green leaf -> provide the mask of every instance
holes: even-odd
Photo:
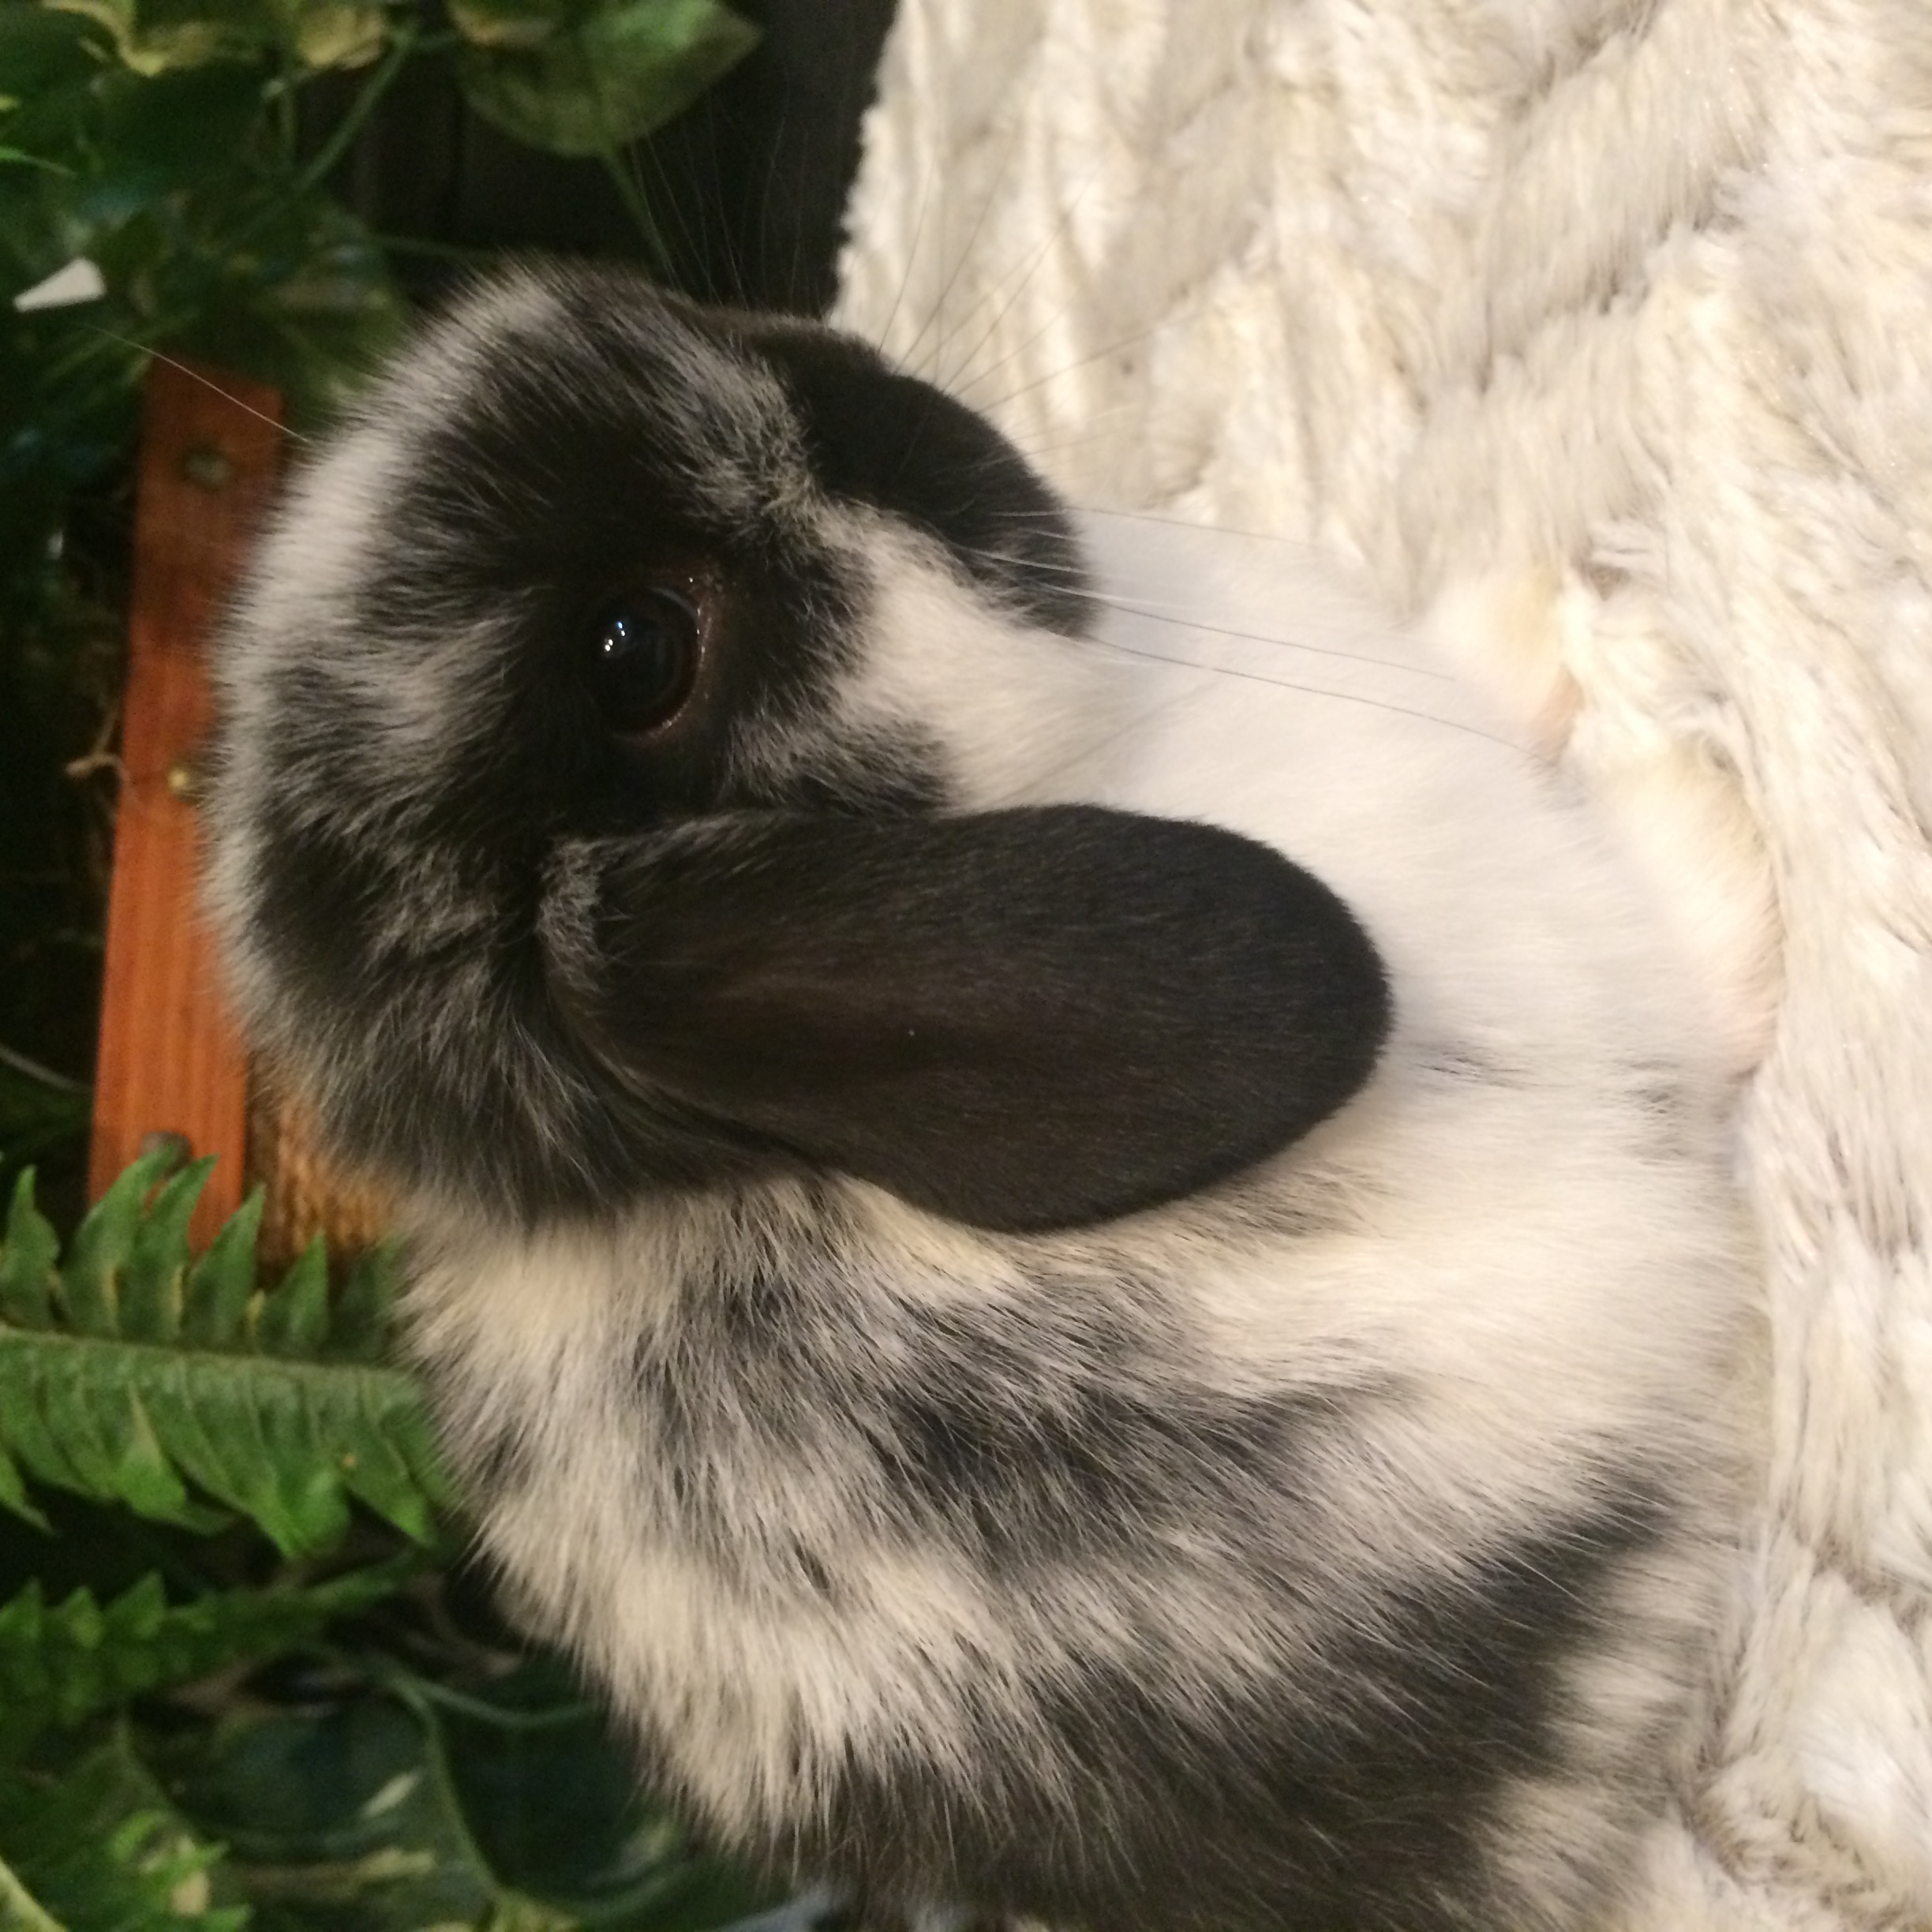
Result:
[[[31,1503],[19,1466],[10,1457],[0,1451],[0,1507],[44,1531],[51,1531],[51,1526],[43,1513]]]
[[[0,1329],[0,1449],[15,1456],[33,1475],[99,1501],[118,1501],[158,1519],[205,1528],[208,1518],[170,1501],[155,1471],[187,1477],[214,1500],[248,1515],[290,1556],[328,1547],[346,1524],[346,1497],[354,1494],[418,1541],[433,1539],[436,1513],[450,1498],[446,1481],[430,1452],[415,1385],[399,1372],[358,1364],[311,1363],[178,1350],[91,1338]]]
[[[298,1924],[312,1911],[331,1923],[395,1932],[417,1927],[478,1924],[494,1901],[499,1888],[476,1854],[439,1784],[422,1726],[403,1705],[366,1690],[331,1706],[238,1714],[171,1779],[184,1808],[201,1829],[228,1844],[243,1888],[282,1907]]]
[[[210,1533],[224,1526],[225,1515],[193,1501],[156,1434],[137,1391],[131,1387],[94,1398],[93,1409],[101,1421],[100,1435],[112,1456],[112,1490],[142,1516]]]
[[[131,1255],[148,1194],[173,1165],[175,1158],[171,1151],[159,1150],[140,1156],[119,1174],[82,1222],[60,1272],[60,1299],[68,1323],[81,1334],[110,1338],[118,1332],[118,1295],[122,1274]]]
[[[781,1896],[701,1850],[674,1816],[639,1791],[629,1748],[600,1710],[586,1702],[572,1675],[554,1659],[538,1657],[477,1694],[455,1698],[419,1679],[397,1678],[395,1685],[425,1722],[440,1779],[489,1870],[512,1893],[604,1926],[659,1932],[702,1932],[779,1903]]]
[[[188,1164],[161,1187],[136,1230],[119,1299],[120,1331],[130,1339],[159,1342],[171,1340],[179,1330],[190,1218],[215,1162],[212,1155]]]
[[[400,1246],[391,1238],[359,1255],[351,1268],[335,1304],[332,1337],[335,1350],[349,1357],[364,1360],[380,1360],[386,1350],[393,1324],[395,1305],[402,1283]]]
[[[8,1928],[8,1932],[65,1932],[65,1929],[39,1906],[20,1878],[0,1858],[0,1925]]]
[[[248,1496],[250,1513],[289,1552],[328,1548],[348,1527],[350,1512],[340,1461],[346,1451],[339,1431],[328,1430],[316,1414],[301,1383],[281,1387],[270,1383],[262,1391],[266,1398],[253,1403],[253,1423],[259,1430],[264,1454],[256,1470],[260,1481]],[[271,1526],[278,1518],[283,1526],[279,1532]]]
[[[107,236],[165,197],[193,192],[208,196],[250,175],[246,166],[251,138],[262,114],[264,79],[257,69],[223,62],[199,70],[167,73],[145,81],[118,71],[105,75],[90,88],[86,163],[61,192],[60,207],[70,252],[103,258]],[[128,264],[120,260],[109,279],[125,286]],[[175,279],[192,264],[175,266]]]
[[[189,1270],[185,1289],[182,1335],[189,1343],[205,1347],[227,1348],[239,1346],[243,1339],[245,1317],[254,1287],[256,1245],[264,1204],[264,1192],[258,1185],[249,1195]]]
[[[38,1211],[34,1201],[34,1171],[28,1168],[18,1177],[12,1199],[3,1245],[0,1245],[0,1320],[21,1327],[45,1327],[53,1320],[53,1297],[58,1283],[54,1265],[58,1256],[58,1241],[53,1227]]]
[[[557,32],[575,23],[588,9],[582,0],[450,0],[447,9],[451,20],[467,41],[481,47],[528,51],[545,43]]]
[[[93,26],[46,6],[20,4],[0,5],[0,95],[19,103],[30,101],[65,84],[85,80],[98,70],[103,38]]]
[[[410,316],[382,252],[361,224],[318,190],[292,200],[282,197],[223,211],[209,231],[170,232],[158,212],[127,241],[163,279],[179,272],[168,265],[192,256],[203,264],[198,279],[180,291],[182,305],[193,316],[193,324],[167,338],[168,345],[271,383],[283,392],[294,427],[326,421],[365,381],[402,338]],[[102,264],[112,281],[117,267],[112,251],[102,251]]]
[[[288,1271],[279,1286],[264,1298],[255,1322],[257,1344],[269,1353],[306,1357],[318,1350],[328,1333],[330,1315],[327,1256],[321,1236],[316,1235]]]
[[[54,1770],[0,1765],[0,1923],[28,1932],[237,1932],[248,1923],[246,1908],[212,1907],[208,1879],[219,1855],[193,1835],[122,1735],[78,1758]]]
[[[194,68],[220,60],[245,58],[275,45],[283,36],[273,9],[256,0],[44,0],[51,8],[86,17],[107,31],[122,62],[137,73],[152,78],[173,69]]]
[[[122,62],[146,77],[223,61],[242,61],[279,49],[309,69],[364,65],[380,54],[389,33],[390,18],[380,0],[47,0],[47,4],[87,17],[106,29]]]
[[[59,175],[69,175],[72,171],[61,163],[24,151],[8,144],[0,143],[0,163],[21,165],[47,170]],[[17,1130],[9,1128],[8,1134],[9,1144],[12,1144]]]
[[[23,1352],[0,1345],[0,1453],[6,1453],[36,1479],[60,1487],[85,1489],[85,1481],[44,1422],[28,1372],[31,1365]]]
[[[36,1077],[13,1056],[0,1054],[0,1159],[15,1163],[39,1158],[50,1150],[76,1139],[86,1130],[92,1096],[88,1088],[75,1083]],[[0,145],[0,159],[37,160]],[[42,167],[57,168],[55,163],[37,162]]]
[[[695,1848],[683,1829],[638,1789],[633,1747],[586,1704],[564,1665],[541,1658],[480,1688],[458,1694],[384,1659],[376,1683],[329,1708],[263,1712],[231,1721],[176,1780],[182,1803],[202,1829],[227,1843],[243,1888],[292,1910],[350,1911],[358,1926],[402,1929],[453,1921],[498,1932],[586,1924],[616,1932],[711,1932],[775,1900],[769,1890]],[[805,1911],[792,1932],[805,1932],[817,1914]]]
[[[526,47],[504,38],[512,10],[499,6],[471,17],[495,23],[495,43],[466,45],[459,53],[456,72],[466,96],[477,112],[529,145],[567,155],[590,155],[618,150],[673,118],[746,54],[758,39],[758,29],[715,0],[608,0]]]
[[[378,1362],[373,1305],[357,1310],[341,1354],[333,1352],[325,1261],[319,1245],[304,1256],[273,1291],[249,1301],[260,1198],[252,1196],[192,1270],[186,1270],[187,1219],[205,1164],[162,1187],[145,1211],[141,1199],[164,1162],[157,1155],[130,1166],[87,1219],[66,1268],[58,1270],[27,1182],[16,1192],[0,1278],[0,1503],[37,1522],[19,1473],[101,1502],[120,1502],[145,1517],[204,1532],[221,1526],[225,1509],[249,1516],[289,1556],[327,1548],[346,1528],[354,1498],[421,1544],[433,1544],[450,1493],[413,1379]],[[186,1271],[180,1321],[171,1320],[170,1294]],[[50,1271],[64,1286],[58,1297],[45,1291]]]
[[[168,1604],[159,1576],[150,1575],[103,1607],[84,1589],[55,1605],[44,1604],[38,1582],[32,1582],[0,1608],[0,1748],[17,1751],[34,1733],[49,1725],[69,1726],[135,1696],[182,1684],[235,1663],[271,1656],[316,1638],[331,1621],[361,1612],[391,1595],[420,1569],[420,1559],[407,1556],[312,1586],[211,1593],[182,1604]]]
[[[283,0],[283,10],[289,22],[294,51],[303,66],[315,69],[363,66],[379,57],[388,39],[391,23],[388,12],[378,0]]]

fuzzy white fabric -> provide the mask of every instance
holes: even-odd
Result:
[[[1628,814],[1724,983],[1751,1074],[1740,1111],[1740,1165],[1764,1233],[1769,1322],[1769,1452],[1748,1593],[1679,1814],[1658,1837],[1634,1931],[1932,1925],[1932,9],[1923,0],[901,0],[854,200],[841,318],[990,410],[1076,499],[1312,540],[1537,705],[1552,743]]]

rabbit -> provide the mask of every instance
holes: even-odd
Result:
[[[252,1050],[309,1102],[331,1145],[397,1190],[412,1246],[410,1335],[486,1555],[517,1617],[572,1653],[703,1833],[770,1872],[837,1885],[874,1922],[934,1912],[1140,1932],[1586,1926],[1627,1896],[1694,1712],[1733,1563],[1750,1252],[1728,1174],[1729,1076],[1670,943],[1590,807],[1406,635],[1285,547],[1071,511],[982,417],[817,322],[701,309],[617,270],[522,264],[475,285],[406,350],[289,487],[226,623],[209,790],[209,903]]]

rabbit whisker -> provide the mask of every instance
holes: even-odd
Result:
[[[948,328],[944,323],[945,309],[955,286],[972,260],[974,248],[987,220],[999,197],[1020,133],[1020,124],[1017,118],[1009,131],[1006,144],[994,177],[949,275],[942,287],[927,326],[935,319],[941,323],[941,331],[925,365],[936,386],[949,391],[952,384],[937,375],[942,357],[973,316],[971,308]]]
[[[942,385],[965,402],[965,391],[988,377],[1027,349],[1067,312],[1065,307],[1057,311],[1043,328],[991,364],[969,375],[966,373],[1026,290],[1053,247],[1069,228],[1099,171],[1097,164],[1071,196],[1060,216],[1035,251],[1024,263],[989,324]],[[989,293],[989,301],[1001,294],[998,287]]]
[[[1156,605],[1129,597],[1090,590],[1088,593],[1093,601],[1125,615],[1235,640],[1383,667],[1452,684],[1458,681],[1451,674],[1427,665],[1383,658],[1376,655],[1204,622],[1188,614],[1188,606],[1180,604]],[[1039,567],[1038,560],[975,546],[972,553],[990,562]]]
[[[313,441],[276,418],[254,407],[192,367],[160,350],[88,322],[80,325],[97,335],[149,356],[218,395],[253,417],[275,428],[286,439],[305,445]]]
[[[1095,648],[1144,661],[1161,663],[1211,676],[1226,676],[1381,710],[1463,732],[1513,749],[1508,739],[1432,712],[1349,692],[1269,676],[1260,673],[1136,648],[1108,639],[1093,639]]]
[[[1073,373],[1136,346],[1149,339],[1155,331],[1152,325],[1058,368],[989,401],[972,405],[991,417],[1020,399]],[[1014,354],[1019,353],[1031,344],[1023,344]]]
[[[923,170],[912,234],[904,256],[898,286],[874,346],[882,354],[886,353],[893,328],[909,290],[924,230],[934,170]]]
[[[1451,674],[1424,665],[1286,638],[1203,622],[1187,615],[1184,606],[1156,608],[1099,592],[1090,592],[1095,601],[1121,613],[1209,635],[1390,668],[1451,684],[1457,681]]]

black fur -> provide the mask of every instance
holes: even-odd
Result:
[[[867,345],[852,337],[788,322],[739,319],[730,324],[734,339],[755,350],[779,375],[797,410],[816,478],[829,492],[880,508],[938,537],[968,575],[1041,627],[1080,635],[1090,620],[1086,571],[1060,504],[1011,445],[979,415],[934,386],[897,372]]]
[[[709,822],[695,838],[617,846],[599,869],[593,923],[552,965],[560,1010],[599,1061],[635,1091],[669,1091],[700,1111],[967,1224],[1018,1231],[1099,1221],[1199,1190],[1292,1143],[1331,1113],[1367,1078],[1388,1026],[1389,998],[1375,950],[1339,899],[1275,852],[1221,829],[1087,807],[1059,806],[928,820],[829,820],[788,816]]]
[[[1203,1698],[1151,1657],[1133,1667],[1092,1658],[1071,1683],[1045,1674],[1028,1687],[1043,1735],[1037,1751],[1013,1749],[1010,1709],[990,1717],[969,1779],[908,1752],[887,1765],[852,1764],[818,1826],[769,1848],[774,1863],[845,1876],[884,1905],[954,1896],[1016,1916],[1118,1932],[1491,1932],[1492,1893],[1481,1846],[1513,1780],[1548,1774],[1562,1762],[1553,1724],[1564,1713],[1556,1673],[1590,1637],[1601,1582],[1661,1527],[1661,1511],[1640,1492],[1590,1516],[1470,1559],[1461,1576],[1395,1589],[1348,1640],[1282,1682]],[[1280,1585],[1292,1591],[1301,1574],[1290,1554]],[[1579,1899],[1593,1875],[1578,1871]]]
[[[339,1140],[407,1180],[507,1205],[524,1219],[590,1211],[665,1187],[820,1164],[878,1181],[919,1204],[989,1227],[1046,1227],[1130,1211],[1220,1178],[1305,1133],[1366,1078],[1387,1025],[1387,998],[1373,952],[1339,901],[1282,859],[1226,833],[1100,814],[1020,820],[946,818],[949,781],[932,743],[840,721],[833,695],[861,652],[873,587],[862,563],[826,542],[803,503],[818,496],[889,506],[941,540],[971,580],[1040,623],[1077,629],[1084,607],[1065,517],[1002,438],[966,410],[830,331],[692,310],[625,279],[573,271],[469,374],[474,396],[401,443],[388,512],[369,535],[335,647],[286,653],[266,676],[282,722],[278,792],[260,806],[257,936],[286,982],[340,1021],[316,1098]],[[704,585],[707,642],[690,701],[644,739],[605,728],[591,657],[612,598],[670,571]],[[558,850],[588,840],[637,857],[615,871],[593,968],[541,939]],[[398,729],[393,697],[426,682],[430,781],[397,800],[393,762],[368,755]],[[411,923],[426,890],[459,908]],[[455,637],[467,639],[461,676],[444,672]]]

